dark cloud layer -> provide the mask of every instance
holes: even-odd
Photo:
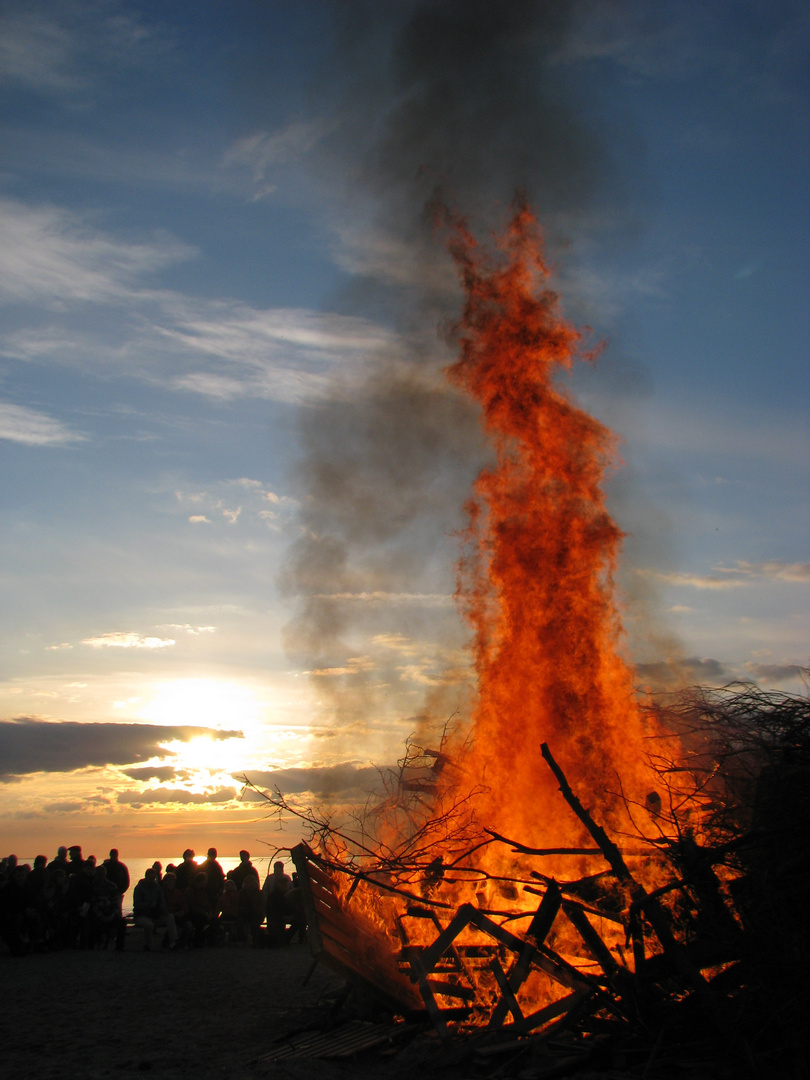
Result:
[[[136,809],[146,805],[164,805],[168,804],[191,805],[219,804],[232,801],[238,796],[235,788],[221,788],[211,792],[194,792],[181,788],[172,789],[159,788],[142,792],[129,791],[120,793],[117,797],[118,804],[131,806]]]
[[[70,772],[90,766],[127,765],[145,761],[157,755],[167,755],[166,744],[176,740],[184,742],[199,736],[206,736],[218,740],[244,737],[241,731],[222,731],[204,727],[101,723],[49,722],[24,717],[0,723],[0,781],[9,781],[19,776],[37,772]]]
[[[123,774],[132,779],[142,782],[146,782],[151,779],[155,779],[162,783],[177,779],[184,779],[187,775],[187,770],[178,770],[172,766],[145,766],[145,767],[126,769],[122,770]]]
[[[731,680],[733,676],[721,662],[712,658],[686,657],[672,660],[635,664],[635,670],[638,682],[643,685],[648,684],[654,688],[667,689],[689,685],[721,685]]]

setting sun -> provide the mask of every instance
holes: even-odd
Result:
[[[189,725],[231,730],[241,730],[246,737],[261,724],[264,705],[255,696],[251,689],[238,683],[212,679],[195,678],[174,680],[156,686],[152,698],[137,710],[142,719],[161,725]]]

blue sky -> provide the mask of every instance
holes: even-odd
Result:
[[[241,846],[244,831],[265,828],[237,797],[239,771],[271,782],[274,769],[307,798],[364,788],[369,763],[393,761],[407,735],[462,708],[470,681],[467,633],[453,607],[455,539],[469,485],[486,457],[473,411],[443,384],[442,369],[453,357],[437,328],[458,313],[459,293],[443,244],[425,225],[424,203],[438,183],[482,233],[502,222],[516,186],[523,185],[543,224],[565,313],[605,345],[597,366],[574,374],[574,392],[622,438],[610,506],[627,535],[619,581],[628,643],[642,684],[723,683],[738,677],[797,692],[808,657],[808,159],[810,14],[801,2],[443,4],[8,2],[0,4],[0,431],[2,643],[0,714],[7,786],[1,829],[7,848],[61,843],[68,828],[105,842],[111,823],[146,854],[169,842]],[[103,754],[74,725],[93,722]]]

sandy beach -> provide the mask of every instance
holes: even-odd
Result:
[[[145,1074],[169,1078],[294,1078],[318,1076],[319,1080],[379,1074],[379,1055],[340,1062],[309,1058],[273,1063],[265,1060],[279,1038],[316,1025],[328,1015],[332,996],[344,984],[320,963],[303,986],[312,962],[308,947],[296,944],[273,950],[237,946],[143,953],[132,930],[126,952],[66,950],[56,953],[15,958],[0,953],[0,981],[4,990],[0,1018],[0,1054],[4,1075],[17,1080],[80,1077],[84,1080]]]

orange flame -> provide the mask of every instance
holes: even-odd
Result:
[[[634,694],[632,669],[619,651],[622,629],[614,598],[613,576],[622,534],[606,508],[602,482],[615,457],[616,439],[600,422],[580,409],[554,379],[578,360],[593,358],[582,351],[582,334],[562,319],[557,295],[548,288],[541,235],[533,213],[521,203],[493,253],[482,249],[461,220],[453,219],[450,245],[466,294],[463,316],[456,330],[461,356],[447,371],[451,380],[481,404],[483,426],[495,449],[495,463],[480,474],[467,507],[469,522],[460,566],[458,596],[474,631],[474,654],[479,683],[473,718],[474,747],[464,767],[490,791],[477,807],[480,821],[532,845],[548,835],[547,821],[554,820],[554,838],[560,837],[561,800],[553,777],[541,757],[540,746],[545,740],[573,783],[606,820],[622,818],[618,788],[643,790],[644,727]],[[572,819],[569,837],[579,837],[578,824]]]

